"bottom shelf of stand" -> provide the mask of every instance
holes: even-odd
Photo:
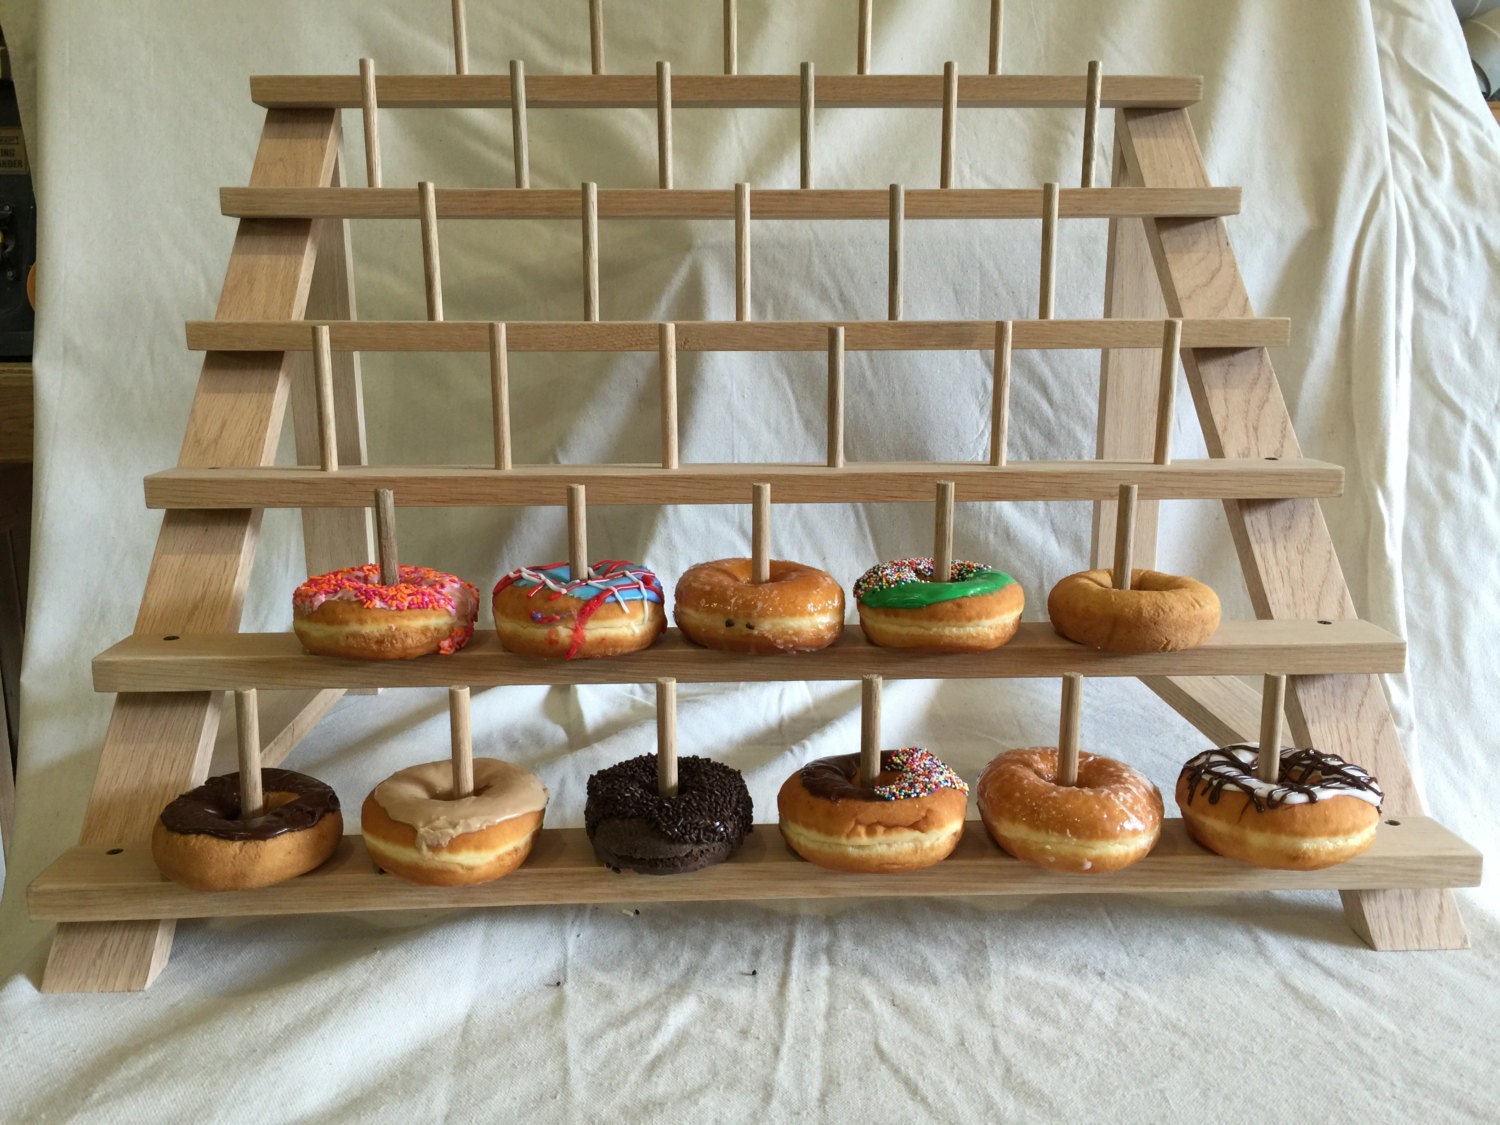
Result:
[[[157,872],[146,844],[119,849],[96,845],[72,848],[36,878],[27,892],[31,916],[39,921],[78,922],[586,903],[757,900],[841,897],[1007,895],[1192,891],[1456,888],[1480,883],[1482,855],[1435,821],[1423,816],[1385,820],[1368,852],[1338,867],[1308,872],[1265,870],[1214,855],[1190,840],[1180,819],[1166,820],[1159,845],[1148,858],[1120,872],[1098,876],[1053,873],[1010,858],[993,845],[980,821],[971,821],[956,852],[938,866],[898,875],[850,874],[826,870],[800,859],[786,847],[775,825],[759,825],[731,861],[698,872],[662,877],[617,873],[599,864],[583,829],[544,829],[526,863],[512,874],[489,884],[466,888],[422,887],[376,871],[358,835],[347,836],[334,856],[317,871],[273,887],[243,892],[201,893],[167,881]]]

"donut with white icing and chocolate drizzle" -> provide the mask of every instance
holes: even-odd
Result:
[[[1384,797],[1377,781],[1367,771],[1336,756],[1313,749],[1283,748],[1276,782],[1262,781],[1257,774],[1258,748],[1245,743],[1203,752],[1185,763],[1176,785],[1176,797],[1190,835],[1208,850],[1261,867],[1309,871],[1339,864],[1366,850],[1374,840]]]
[[[663,590],[657,575],[642,566],[621,560],[604,560],[594,564],[586,578],[574,580],[568,562],[536,567],[520,567],[501,578],[494,589],[492,602],[497,632],[504,648],[523,655],[570,659],[612,656],[637,651],[651,645],[666,627]]]
[[[933,558],[910,558],[882,564],[868,570],[853,586],[862,631],[873,644],[935,652],[970,652],[991,650],[1011,640],[1018,630],[1025,599],[1022,587],[1007,573],[977,563],[954,560],[947,581],[933,581]]]
[[[926,868],[948,857],[957,845],[964,829],[968,787],[950,767],[926,750],[915,747],[881,753],[881,771],[872,786],[860,781],[858,753],[813,760],[787,778],[778,795],[780,830],[789,847],[804,858],[826,868],[855,872],[896,873]]]
[[[293,594],[293,630],[306,650],[314,654],[366,660],[409,659],[433,653],[451,654],[465,646],[471,638],[478,608],[478,589],[458,577],[424,567],[401,565],[396,585],[382,585],[380,565],[372,563],[310,577]]]

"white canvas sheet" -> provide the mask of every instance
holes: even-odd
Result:
[[[25,920],[24,885],[76,837],[111,699],[91,693],[88,658],[130,631],[160,518],[142,507],[140,477],[175,462],[199,358],[182,349],[182,321],[211,315],[232,235],[215,190],[246,181],[261,116],[246,96],[248,73],[349,72],[368,54],[389,74],[447,68],[446,2],[11,0],[1,14],[22,68],[42,210],[37,505],[18,829],[0,909],[0,1119],[777,1119],[875,1114],[932,1118],[1459,1120],[1495,1117],[1500,926],[1494,889],[1461,893],[1472,952],[1373,955],[1352,937],[1333,894],[555,909],[184,923],[166,974],[143,996],[39,997],[47,929]],[[1389,687],[1434,815],[1490,853],[1497,844],[1490,759],[1500,506],[1493,350],[1500,137],[1480,102],[1447,0],[1044,0],[1011,0],[1004,67],[1024,72],[1204,73],[1208,96],[1192,113],[1214,183],[1244,185],[1244,213],[1229,226],[1256,310],[1295,318],[1276,365],[1305,449],[1348,468],[1348,495],[1324,506],[1360,612],[1410,638],[1410,672]],[[637,687],[491,690],[475,696],[476,750],[530,764],[553,790],[549,824],[580,825],[586,776],[652,745],[650,695]],[[654,458],[656,409],[649,357],[521,357],[512,369],[520,459],[580,462]],[[854,745],[858,694],[851,684],[684,688],[681,745],[744,769],[762,820],[774,819],[775,788],[799,762]],[[683,361],[684,460],[814,459],[822,428],[820,358],[721,355]],[[850,358],[850,458],[980,457],[987,436],[988,358],[949,354]],[[488,456],[487,395],[480,357],[365,357],[372,461],[482,461]],[[541,224],[443,226],[449,317],[563,319],[580,313],[575,230]],[[605,224],[602,305],[606,319],[732,317],[732,236],[727,224]],[[883,315],[885,234],[876,223],[757,225],[754,304],[760,318]],[[908,233],[907,315],[913,318],[1033,315],[1036,224],[916,225]],[[929,745],[971,778],[997,750],[1054,739],[1055,683],[893,683],[885,705],[888,741]],[[395,691],[342,702],[291,763],[336,785],[350,807],[394,768],[446,752],[442,693]],[[511,566],[561,554],[561,518],[536,511],[402,511],[403,556],[487,582]],[[1051,583],[1087,558],[1086,505],[962,507],[957,554],[997,562],[1022,578],[1036,620]],[[830,111],[818,116],[820,187],[935,183],[939,134],[934,113]],[[796,184],[796,114],[682,112],[676,118],[679,186]],[[533,113],[534,184],[654,184],[654,114]],[[386,115],[386,182],[482,186],[510,180],[506,114]],[[1077,175],[1077,113],[963,112],[958,123],[958,183],[1023,187]],[[916,505],[777,510],[776,553],[826,566],[847,584],[872,562],[924,549],[930,514]],[[1079,457],[1093,452],[1097,356],[1056,352],[1017,360],[1013,457]],[[742,508],[595,509],[590,529],[597,552],[646,559],[669,584],[695,560],[743,552],[750,521]],[[741,3],[742,71],[851,70],[855,4]],[[984,66],[985,4],[886,0],[876,6],[875,69],[903,73]],[[1084,745],[1129,760],[1166,787],[1202,739],[1136,684],[1088,684]],[[531,74],[587,69],[584,6],[470,0],[474,68],[525,58]],[[718,4],[608,4],[609,68],[642,73],[667,56],[678,74],[718,68]],[[422,315],[415,224],[355,228],[362,316]],[[1249,613],[1221,512],[1183,502],[1166,508],[1160,562],[1210,579],[1235,617]],[[295,516],[268,513],[243,627],[281,630],[302,554]],[[1099,315],[1105,226],[1068,223],[1061,248],[1059,316]],[[1177,447],[1202,449],[1185,395]],[[356,183],[364,160],[355,115],[345,145]]]

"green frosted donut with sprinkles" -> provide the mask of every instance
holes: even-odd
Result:
[[[1015,579],[1002,571],[969,561],[953,561],[948,582],[932,582],[934,559],[927,557],[898,560],[871,567],[855,584],[852,592],[859,603],[875,608],[920,609],[942,602],[990,594],[1015,583]]]

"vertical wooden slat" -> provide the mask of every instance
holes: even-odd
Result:
[[[568,551],[571,581],[578,581],[591,576],[591,570],[588,560],[587,535],[587,501],[584,485],[574,484],[567,487]]]
[[[670,62],[660,60],[657,64],[657,109],[659,188],[670,190],[673,186],[672,92]]]
[[[603,0],[589,0],[590,53],[592,73],[598,75],[606,74],[605,61],[603,19]]]
[[[584,280],[584,320],[592,322],[599,320],[600,293],[599,288],[598,212],[597,183],[587,182],[582,185],[581,194],[582,228],[582,249]]]
[[[1283,675],[1266,675],[1263,679],[1263,690],[1259,745],[1257,759],[1257,775],[1263,782],[1276,783],[1280,778],[1281,735],[1283,714],[1285,703],[1287,677]]]
[[[752,486],[752,584],[764,584],[770,582],[771,536],[771,494],[770,485],[766,483],[757,483]]]
[[[1062,786],[1075,786],[1077,782],[1081,709],[1082,675],[1067,672],[1063,677],[1059,732],[1059,763],[1056,784]]]
[[[513,457],[508,370],[508,349],[507,326],[501,322],[492,322],[489,326],[489,340],[495,468],[503,470],[511,470]]]
[[[992,466],[1000,467],[1007,463],[1008,432],[1013,332],[1013,325],[1010,320],[997,322],[993,373],[990,460]]]
[[[738,73],[738,21],[737,0],[723,0],[723,36],[724,74],[731,75]]]
[[[1043,204],[1039,304],[1039,319],[1051,319],[1054,313],[1059,195],[1059,184],[1052,182],[1045,185],[1043,191]]]
[[[451,799],[457,800],[472,796],[474,789],[472,732],[470,687],[464,685],[449,688],[450,735],[452,767]]]
[[[872,29],[873,21],[872,0],[858,0],[857,63],[856,72],[861,75],[870,74]]]
[[[1138,485],[1133,483],[1120,485],[1117,512],[1113,581],[1115,590],[1128,590],[1132,588],[1132,580],[1136,506],[1138,495]]]
[[[861,732],[859,778],[861,786],[874,787],[881,772],[881,710],[882,676],[871,674],[863,677],[861,703]]]
[[[748,183],[737,183],[735,187],[735,248],[736,270],[736,321],[751,321],[751,237],[750,233],[751,205],[750,187]]]
[[[257,694],[255,689],[235,691],[240,809],[240,819],[247,820],[261,815],[264,810],[261,743]]]
[[[953,555],[953,530],[955,491],[955,481],[939,481],[936,487],[935,519],[932,581],[943,583],[951,581]]]
[[[375,510],[381,585],[393,586],[400,584],[400,573],[398,547],[395,522],[394,490],[382,488],[375,490]]]
[[[382,175],[376,75],[376,68],[373,59],[361,58],[360,63],[363,126],[368,186],[376,189],[382,186]]]
[[[940,171],[940,188],[947,189],[953,187],[953,179],[956,132],[957,94],[958,86],[955,62],[949,61],[944,65],[944,77]]]
[[[676,679],[669,676],[656,679],[655,694],[657,732],[657,775],[659,796],[666,798],[677,797],[679,788],[678,770],[676,703]]]
[[[1090,188],[1095,187],[1097,135],[1102,89],[1102,71],[1100,61],[1094,60],[1088,63],[1083,140],[1081,187]]]
[[[903,297],[904,204],[904,190],[900,184],[891,184],[889,191],[888,260],[888,319],[895,321],[902,319]]]
[[[669,322],[659,325],[659,356],[660,410],[662,465],[663,469],[677,469],[679,465],[679,434],[676,341],[675,324]]]
[[[524,61],[519,59],[510,60],[514,175],[516,189],[528,189],[530,185],[529,150],[529,138]]]
[[[815,72],[812,62],[803,62],[801,66],[800,143],[801,183],[802,189],[812,189],[815,183],[814,165],[815,117]]]
[[[435,195],[435,185],[428,180],[419,184],[420,218],[427,314],[430,321],[440,321],[444,319],[440,256]]]
[[[469,73],[468,39],[465,0],[452,0],[453,45],[455,64],[455,72],[461,76]]]
[[[338,445],[334,399],[333,362],[329,329],[327,325],[316,325],[313,329],[313,345],[316,407],[318,424],[320,464],[323,471],[333,472],[339,469]]]
[[[828,333],[828,358],[827,465],[833,468],[842,468],[845,464],[845,330],[843,326],[832,326]]]
[[[1164,323],[1164,335],[1162,348],[1160,376],[1157,401],[1153,459],[1156,464],[1167,465],[1171,460],[1171,448],[1172,428],[1175,416],[1175,405],[1177,365],[1181,348],[1182,322],[1180,318],[1169,318]]]
[[[988,73],[994,75],[1002,74],[1003,8],[1004,0],[991,0],[990,9]]]

